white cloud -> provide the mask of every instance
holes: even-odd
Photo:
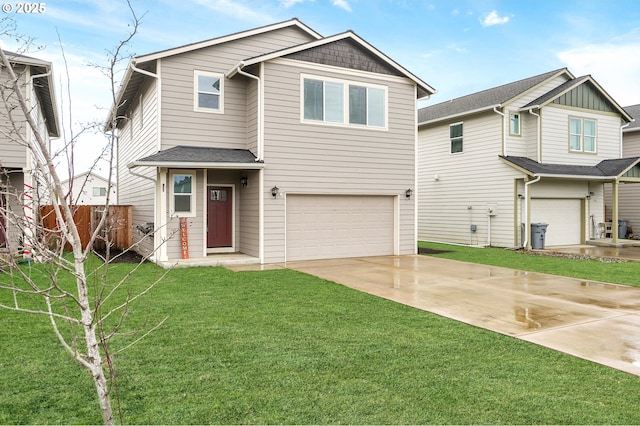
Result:
[[[279,0],[280,5],[284,7],[285,8],[289,8],[295,5],[301,3],[303,3],[307,0]]]
[[[640,56],[636,54],[640,49],[640,39],[631,42],[619,43],[590,44],[560,52],[556,55],[569,69],[576,76],[589,74],[622,106],[640,104],[640,81],[638,77],[640,73]]]
[[[269,22],[275,22],[276,20],[260,9],[249,7],[236,0],[195,0],[194,2],[217,12],[240,19],[246,20],[252,22],[266,23]]]
[[[484,15],[480,21],[482,26],[485,27],[504,24],[508,23],[511,17],[505,16],[500,16],[497,11],[494,10],[489,13]]]
[[[351,12],[352,10],[347,0],[332,0],[332,4],[337,7],[341,8],[348,12]]]

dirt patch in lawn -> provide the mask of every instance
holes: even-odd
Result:
[[[109,263],[142,263],[149,262],[144,257],[134,251],[130,250],[124,251],[117,249],[111,249],[109,253]],[[93,252],[102,259],[105,259],[107,254],[105,250],[97,250]]]
[[[426,248],[422,247],[418,247],[418,254],[425,254],[430,255],[448,253],[453,252],[450,250],[441,250]]]

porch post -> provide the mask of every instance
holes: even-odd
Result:
[[[618,240],[618,223],[619,217],[618,206],[619,184],[617,177],[613,183],[613,195],[612,218],[612,242],[617,244]]]
[[[167,168],[159,168],[156,192],[157,190],[157,203],[158,209],[156,213],[156,229],[157,229],[154,247],[157,251],[157,257],[158,261],[168,261],[167,246]]]

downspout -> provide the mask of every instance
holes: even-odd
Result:
[[[262,92],[261,94],[262,86],[260,77],[253,75],[242,70],[245,65],[243,61],[241,61],[231,70],[230,74],[235,70],[237,73],[257,81],[257,153],[255,161],[257,162],[262,160],[263,154],[262,131]]]
[[[620,150],[619,157],[622,158],[623,158],[623,129],[624,129],[633,123],[631,122],[625,124],[620,127]]]
[[[493,111],[501,116],[502,116],[502,152],[503,156],[507,156],[506,141],[506,136],[504,128],[505,126],[504,119],[505,121],[506,114],[497,110],[498,106],[493,106]]]
[[[542,155],[541,144],[541,131],[540,122],[541,116],[538,114],[533,112],[533,108],[531,108],[527,111],[532,115],[533,115],[538,118],[537,119],[538,125],[536,126],[537,128],[537,160],[539,163],[542,162],[541,155]]]
[[[524,206],[524,210],[525,222],[524,220],[525,228],[525,238],[523,242],[523,248],[528,248],[529,242],[530,227],[529,220],[530,220],[528,212],[529,212],[529,203],[530,199],[529,194],[529,186],[540,181],[542,176],[537,176],[534,180],[525,182]]]
[[[161,105],[161,80],[160,75],[139,68],[135,66],[135,61],[131,61],[129,65],[132,71],[151,77],[157,80],[157,99],[156,101],[158,105]],[[157,150],[160,151],[161,149],[161,112],[159,107],[157,112],[156,125],[156,136]]]

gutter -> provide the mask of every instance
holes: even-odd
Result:
[[[251,163],[222,163],[200,162],[153,162],[133,161],[126,166],[130,169],[138,167],[153,167],[176,168],[218,168],[242,170],[253,170],[266,168],[263,162],[253,164]]]
[[[437,118],[418,123],[418,127],[425,125],[435,123],[437,122],[464,116],[492,110],[492,109],[496,108],[501,107],[501,104],[497,104],[479,108],[474,110],[462,112],[455,114],[447,116]]]
[[[259,162],[263,160],[263,136],[262,113],[262,82],[260,77],[247,73],[241,69],[246,65],[242,60],[237,65],[230,70],[226,75],[227,78],[232,78],[235,74],[239,74],[257,81],[257,150],[255,162]]]
[[[133,164],[135,163],[129,163],[127,166],[129,173],[135,176],[149,180],[155,183],[157,180],[153,178],[137,173],[132,170],[132,168],[137,167]]]

